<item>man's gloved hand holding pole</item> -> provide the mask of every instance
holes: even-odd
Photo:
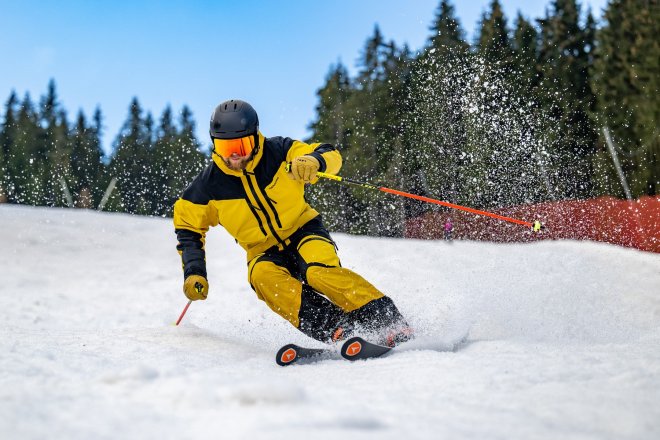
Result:
[[[290,165],[290,169],[291,175],[294,180],[301,180],[305,183],[314,183],[318,180],[317,173],[320,168],[319,160],[312,156],[308,155],[304,155],[295,158]]]
[[[190,275],[185,278],[183,289],[185,295],[188,299],[192,301],[199,300],[205,300],[208,295],[209,286],[206,278],[200,275]]]

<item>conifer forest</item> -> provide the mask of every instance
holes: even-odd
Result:
[[[575,0],[549,0],[544,18],[506,17],[498,0],[491,1],[478,26],[474,41],[468,41],[450,0],[439,1],[425,47],[413,50],[388,39],[377,26],[364,30],[366,39],[355,75],[342,63],[331,64],[324,83],[319,85],[315,118],[310,124],[310,141],[337,144],[344,159],[341,175],[479,209],[492,209],[550,201],[589,199],[605,195],[620,198],[658,195],[660,188],[660,64],[660,6],[658,0],[610,0],[599,22]],[[144,110],[137,97],[127,104],[128,114],[107,155],[102,147],[103,113],[100,107],[90,116],[80,111],[72,119],[59,101],[55,78],[40,98],[11,93],[0,112],[0,202],[43,206],[97,208],[102,201],[106,211],[169,217],[173,204],[190,181],[210,161],[209,141],[195,138],[196,121],[189,108],[165,108],[158,117]],[[434,208],[408,199],[389,197],[378,192],[322,180],[308,189],[308,197],[332,230],[359,234],[400,236],[403,222]],[[619,161],[628,189],[623,186],[614,161]],[[203,123],[208,115],[197,115]]]

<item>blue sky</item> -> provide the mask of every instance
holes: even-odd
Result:
[[[101,107],[105,120],[104,148],[108,149],[126,118],[131,97],[137,96],[145,110],[151,111],[156,121],[168,103],[177,113],[185,103],[193,110],[199,139],[207,143],[208,120],[214,107],[224,99],[239,98],[249,101],[259,112],[262,132],[267,136],[283,135],[301,139],[308,135],[307,127],[315,116],[316,90],[321,87],[331,65],[340,60],[353,73],[365,42],[377,23],[386,38],[417,51],[425,44],[439,0],[344,0],[322,1],[307,0],[273,1],[239,0],[227,1],[105,1],[22,1],[0,0],[0,58],[5,63],[0,69],[0,94],[2,109],[12,89],[21,97],[28,91],[34,100],[44,94],[50,77],[56,81],[59,97],[71,120],[81,108],[89,118],[97,105]],[[453,1],[461,23],[471,42],[478,21],[491,0]],[[510,25],[518,11],[528,18],[542,18],[549,1],[501,0]],[[582,0],[584,6],[590,5],[596,17],[600,17],[607,0]]]

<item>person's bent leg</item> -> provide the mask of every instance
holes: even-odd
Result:
[[[342,310],[304,284],[293,276],[287,266],[286,257],[282,254],[263,254],[253,259],[248,266],[248,275],[250,284],[259,298],[265,302],[274,311],[288,321],[306,335],[323,342],[331,341],[332,336],[344,314]]]
[[[340,307],[346,314],[341,324],[346,327],[347,334],[356,326],[375,333],[387,334],[390,329],[408,327],[403,317],[391,299],[385,295],[361,276],[349,269],[341,267],[334,244],[329,238],[318,235],[308,235],[301,239],[297,245],[301,268],[304,277],[312,288],[328,297],[332,302]]]

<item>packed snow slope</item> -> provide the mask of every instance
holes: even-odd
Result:
[[[179,328],[172,325],[187,302],[181,291],[181,267],[170,220],[85,211],[0,205],[0,439],[335,439],[339,438],[416,439],[660,439],[660,255],[600,243],[557,241],[522,245],[367,238],[334,234],[344,266],[357,270],[392,297],[417,330],[418,339],[385,358],[351,363],[340,359],[284,368],[276,366],[273,355],[282,344],[293,342],[316,346],[262,304],[248,286],[243,252],[220,227],[208,235],[207,257],[211,290],[208,301],[193,303]]]

